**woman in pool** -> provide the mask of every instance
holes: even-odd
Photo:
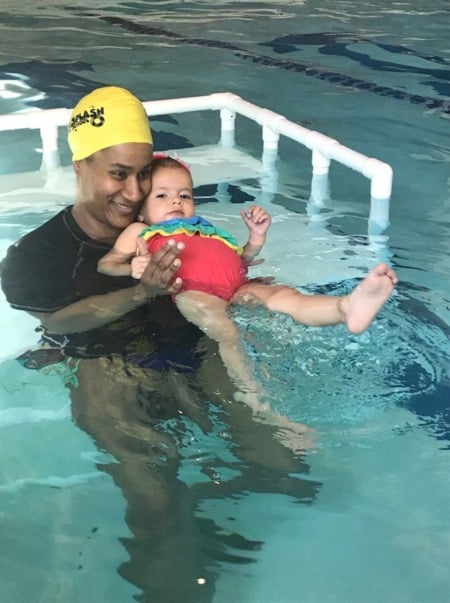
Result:
[[[227,316],[228,303],[243,304],[261,304],[270,310],[288,314],[296,321],[311,326],[322,326],[344,323],[351,332],[360,333],[368,327],[392,291],[397,279],[393,270],[384,264],[377,265],[351,293],[345,296],[305,295],[290,287],[252,281],[247,278],[247,264],[253,261],[263,247],[271,220],[267,212],[259,206],[252,206],[248,212],[242,211],[241,215],[249,231],[249,238],[244,247],[240,247],[232,235],[195,215],[192,177],[188,166],[180,160],[163,155],[154,155],[151,171],[151,190],[142,207],[138,221],[128,226],[118,237],[112,249],[99,261],[98,270],[106,275],[142,277],[153,255],[170,239],[183,246],[179,259],[181,264],[177,271],[177,291],[174,298],[183,315],[219,344],[220,352],[232,378],[244,392],[255,391],[255,384],[249,379],[250,371],[240,348],[238,328]]]
[[[135,221],[141,204],[151,188],[152,137],[144,106],[133,94],[122,88],[108,86],[97,89],[80,99],[72,113],[69,125],[69,138],[77,184],[75,201],[10,247],[1,265],[1,286],[10,305],[38,317],[41,346],[28,355],[27,366],[34,368],[57,361],[78,367],[76,378],[67,383],[70,392],[73,419],[108,456],[101,457],[97,466],[110,475],[127,500],[126,520],[134,536],[122,539],[130,557],[120,568],[120,574],[141,589],[146,600],[159,601],[161,592],[169,599],[188,603],[213,600],[215,575],[204,552],[216,546],[216,533],[223,544],[223,532],[210,519],[205,529],[199,530],[200,519],[193,512],[207,496],[238,495],[244,490],[288,494],[300,500],[313,499],[319,484],[298,476],[309,470],[301,454],[295,454],[277,440],[279,430],[271,424],[256,423],[245,404],[230,404],[235,387],[228,378],[215,344],[182,316],[169,295],[178,293],[182,283],[176,277],[182,244],[169,241],[151,257],[137,285],[130,277],[112,278],[98,273],[97,265],[124,228]],[[206,435],[211,430],[210,405],[219,413],[233,446],[235,478],[219,482],[201,482],[190,488],[179,478],[180,456],[175,434],[160,420],[188,415]],[[208,454],[202,463],[206,473],[210,470]],[[206,584],[198,586],[197,577],[206,577]]]

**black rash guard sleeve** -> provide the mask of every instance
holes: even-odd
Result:
[[[54,312],[86,297],[103,294],[134,285],[131,278],[111,278],[97,272],[97,262],[111,247],[88,239],[75,223],[70,212],[66,209],[38,228],[26,235],[9,248],[0,268],[2,288],[8,302],[12,307],[30,312]]]

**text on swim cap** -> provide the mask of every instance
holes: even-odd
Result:
[[[89,111],[87,109],[83,112],[78,113],[71,118],[69,125],[69,129],[75,131],[76,131],[78,127],[87,123],[95,127],[101,127],[105,122],[104,112],[104,107],[94,107],[92,106]]]

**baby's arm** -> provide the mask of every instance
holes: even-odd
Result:
[[[111,276],[130,276],[132,273],[131,261],[137,252],[137,238],[145,227],[142,223],[137,222],[130,225],[122,232],[116,240],[114,246],[98,263],[97,269],[101,273]]]
[[[241,216],[249,230],[249,238],[243,249],[242,259],[247,263],[252,261],[260,252],[266,240],[266,235],[271,223],[271,217],[262,207],[255,205],[249,208],[247,212],[244,210],[241,211]]]

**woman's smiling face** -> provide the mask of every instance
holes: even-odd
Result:
[[[143,201],[150,191],[151,187],[150,173],[152,158],[152,145],[145,143],[126,143],[104,149],[95,153],[92,157],[79,161],[73,162],[77,179],[77,196],[73,211],[74,217],[82,229],[92,238],[103,240],[114,240],[122,230],[136,219]]]

